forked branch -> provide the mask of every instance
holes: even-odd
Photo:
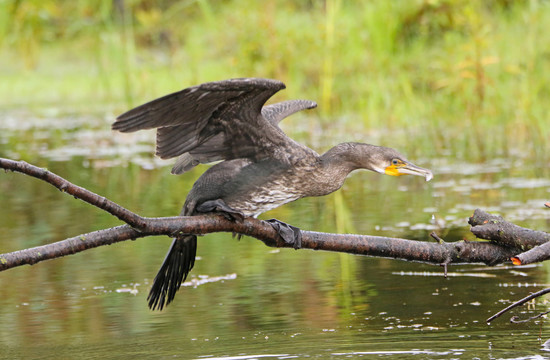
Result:
[[[479,238],[490,240],[494,243],[503,246],[508,247],[517,251],[517,255],[511,258],[514,264],[519,265],[524,265],[544,261],[550,259],[550,234],[546,232],[527,229],[506,221],[502,217],[493,215],[476,208],[473,215],[469,220],[470,225],[472,225],[471,232]],[[544,205],[550,207],[548,203]]]

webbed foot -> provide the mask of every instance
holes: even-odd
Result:
[[[301,248],[302,242],[302,235],[300,229],[291,225],[285,223],[276,219],[270,219],[266,220],[278,233],[285,242],[292,245],[296,249]]]
[[[197,205],[196,210],[198,212],[205,213],[214,212],[219,213],[227,219],[231,221],[243,221],[244,217],[243,213],[234,209],[229,206],[221,199],[214,200],[209,200]]]

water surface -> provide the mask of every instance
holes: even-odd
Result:
[[[0,337],[4,356],[11,358],[159,358],[206,359],[373,358],[545,358],[541,345],[550,335],[546,321],[511,325],[505,317],[488,326],[484,320],[513,301],[548,286],[546,264],[523,267],[501,266],[492,268],[476,265],[450,267],[447,280],[438,266],[307,250],[273,249],[250,237],[237,241],[228,234],[213,234],[199,238],[198,260],[190,278],[168,309],[162,312],[150,312],[145,304],[148,289],[169,245],[171,239],[159,237],[130,241],[0,273],[0,315]],[[466,219],[478,207],[501,215],[521,225],[543,230],[548,228],[548,212],[543,206],[550,196],[548,162],[518,150],[512,156],[470,160],[454,158],[451,154],[423,154],[410,160],[435,171],[434,181],[427,183],[416,177],[393,178],[364,171],[352,175],[340,192],[321,198],[303,199],[265,214],[308,230],[371,234],[429,241],[429,232],[435,231],[448,241],[472,239]],[[180,177],[169,175],[171,162],[151,158],[153,133],[130,135],[112,134],[109,129],[110,116],[24,117],[24,121],[14,113],[0,117],[0,156],[26,160],[49,169],[144,216],[171,216],[178,213],[187,192],[204,167]],[[12,173],[1,173],[0,178],[0,252],[13,251],[120,224],[118,220],[35,179]],[[543,299],[514,312],[525,318],[547,309]],[[405,145],[402,152],[416,154],[415,150]]]

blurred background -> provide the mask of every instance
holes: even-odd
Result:
[[[200,83],[236,77],[278,78],[288,86],[271,101],[301,98],[317,101],[319,108],[294,115],[280,124],[290,136],[321,152],[342,141],[358,141],[394,147],[416,164],[432,169],[436,177],[429,184],[418,178],[392,178],[364,172],[351,176],[341,191],[322,198],[303,199],[265,214],[308,230],[372,234],[428,241],[431,230],[449,241],[472,239],[466,220],[476,207],[491,211],[524,226],[544,230],[550,225],[543,204],[550,196],[549,112],[550,78],[550,2],[542,0],[408,0],[388,1],[210,0],[176,1],[120,0],[98,1],[0,0],[0,156],[37,164],[145,216],[175,216],[193,183],[207,167],[203,165],[182,176],[169,175],[172,162],[154,158],[154,131],[125,134],[112,133],[110,126],[118,114],[152,99]],[[524,268],[452,267],[453,276],[444,280],[438,267],[331,253],[269,249],[254,239],[233,240],[229,234],[213,234],[199,239],[199,258],[189,282],[164,313],[149,312],[144,298],[171,240],[165,237],[128,242],[1,273],[0,342],[12,358],[47,358],[56,356],[221,358],[356,357],[378,354],[395,357],[446,358],[450,356],[489,357],[539,356],[539,340],[549,336],[546,324],[508,325],[505,320],[488,327],[483,320],[509,303],[548,284],[547,264]],[[111,216],[62,194],[42,182],[17,174],[0,173],[0,253],[6,253],[121,224]],[[536,313],[547,306],[542,301],[523,312]]]

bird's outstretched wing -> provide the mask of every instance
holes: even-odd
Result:
[[[132,109],[117,117],[112,129],[126,132],[185,124],[201,124],[209,119],[220,106],[237,103],[246,103],[247,110],[260,112],[263,105],[273,94],[286,87],[283,83],[276,80],[256,78],[239,78],[206,83],[184,89],[175,93],[169,94]]]
[[[255,160],[272,155],[277,149],[291,141],[276,125],[282,118],[302,109],[315,107],[316,103],[305,100],[295,100],[267,106],[262,109],[266,101],[274,94],[285,87],[283,83],[275,80],[255,78],[243,78],[226,80],[202,84],[159,98],[120,115],[112,126],[115,131],[130,132],[145,129],[157,128],[157,155],[163,158],[179,157],[171,173],[180,174],[201,163],[240,158],[250,158]]]
[[[318,103],[310,100],[289,100],[265,106],[260,110],[264,118],[274,125],[277,125],[280,121],[289,116],[299,111],[316,108]]]
[[[224,156],[228,153],[222,135],[216,135],[198,146],[194,149],[179,156],[172,170],[172,174],[183,174],[199,164],[205,164],[226,159]],[[313,101],[307,100],[289,100],[266,106],[261,109],[262,116],[273,125],[276,127],[281,120],[301,110],[312,109],[318,105]]]

